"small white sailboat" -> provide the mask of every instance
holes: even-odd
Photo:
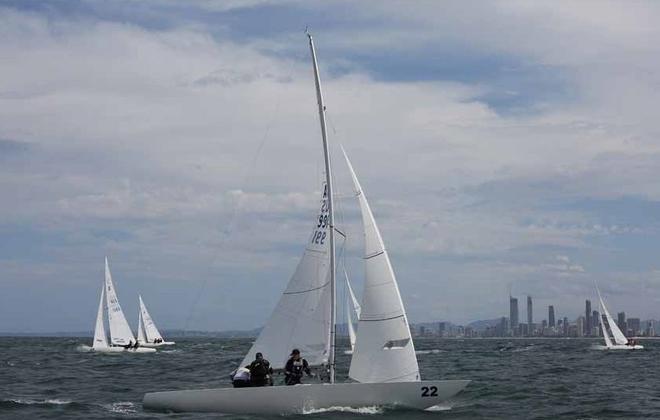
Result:
[[[155,349],[145,348],[141,347],[135,348],[130,348],[124,347],[136,342],[124,315],[118,300],[112,279],[108,263],[107,256],[105,262],[105,277],[98,308],[94,336],[94,340],[91,350],[95,352],[104,353],[117,353],[122,352],[145,353],[155,352]],[[110,342],[108,342],[105,327],[104,314],[107,312],[110,335]]]
[[[240,366],[244,366],[253,360],[256,352],[263,352],[274,369],[282,368],[291,349],[298,348],[310,365],[325,365],[330,383],[244,388],[224,388],[147,393],[142,404],[147,409],[174,411],[267,414],[303,413],[310,410],[338,407],[395,406],[419,409],[430,408],[455,395],[467,386],[468,380],[441,380],[421,381],[408,324],[393,272],[372,214],[351,168],[353,179],[359,195],[364,224],[366,254],[365,258],[366,272],[365,286],[355,345],[349,375],[356,382],[335,383],[336,292],[335,237],[332,178],[323,99],[315,51],[312,36],[308,34],[315,79],[317,100],[321,129],[326,177],[320,212],[302,258],[271,316]]]
[[[165,341],[157,328],[144,303],[140,294],[139,297],[139,305],[138,328],[138,341],[142,347],[158,347],[168,345],[174,345],[175,341]]]
[[[359,321],[361,308],[352,289],[345,267],[343,270],[347,289],[347,298],[345,306],[346,312],[346,318],[349,340],[350,346],[350,350],[346,350],[344,353],[348,355],[353,354],[355,347],[356,337],[355,328],[353,322],[353,316],[355,313],[355,318]]]
[[[605,342],[605,346],[598,346],[597,348],[605,350],[640,350],[645,348],[641,345],[633,342],[627,338],[625,336],[616,323],[610,314],[603,300],[597,285],[596,288],[599,299],[599,305],[600,313],[605,315],[605,323],[602,328]],[[612,338],[610,338],[608,331],[608,327],[612,334]]]

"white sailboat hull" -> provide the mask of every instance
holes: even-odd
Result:
[[[641,345],[636,345],[632,346],[626,345],[619,345],[613,344],[615,345],[607,346],[596,346],[597,349],[602,350],[643,350],[645,346]]]
[[[177,344],[173,341],[163,341],[165,342],[157,343],[146,343],[140,342],[140,346],[143,347],[153,348],[157,347],[174,345]]]
[[[439,404],[454,396],[466,387],[470,381],[466,380],[372,383],[306,384],[294,386],[280,386],[245,388],[227,388],[173,391],[148,393],[144,396],[143,405],[145,409],[179,412],[212,412],[234,414],[293,414],[337,407],[351,407],[355,408],[375,406],[391,406],[418,409],[426,409]]]
[[[150,348],[139,347],[136,349],[126,349],[120,346],[115,346],[111,347],[92,348],[91,351],[99,353],[125,353],[123,352],[130,353],[152,353],[156,352],[156,349]]]

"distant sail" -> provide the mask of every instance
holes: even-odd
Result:
[[[292,349],[298,348],[310,365],[321,365],[327,363],[329,354],[331,319],[330,253],[329,248],[329,217],[327,187],[324,186],[320,212],[315,221],[312,234],[308,240],[304,253],[296,269],[278,303],[257,339],[242,361],[241,366],[245,366],[254,360],[256,352],[262,352],[269,360],[274,370],[283,368]]]
[[[606,318],[613,336],[615,343],[619,345],[624,345],[628,343],[628,340],[617,325],[607,309],[603,300],[600,293],[599,289],[597,287],[597,291],[599,298],[600,304],[606,316]]]
[[[138,342],[142,344],[147,342],[144,331],[143,319],[141,310],[140,310],[138,315],[138,319],[137,338]]]
[[[92,346],[94,349],[107,348],[108,346],[107,337],[105,329],[104,320],[104,309],[105,287],[102,287],[101,292],[96,321],[94,335],[94,341]]]
[[[164,340],[161,334],[157,328],[144,303],[141,296],[139,296],[140,313],[142,318],[147,342],[153,343],[157,340]]]
[[[107,258],[105,259],[105,281],[106,299],[108,311],[108,318],[110,330],[111,342],[114,345],[125,345],[136,341],[134,336],[120,306],[112,279]]]
[[[363,223],[365,246],[365,280],[363,298],[355,348],[350,365],[349,376],[353,379],[360,382],[403,382],[420,380],[419,370],[409,326],[396,280],[389,258],[369,205],[348,157],[344,151],[345,158],[349,168],[361,209]]]

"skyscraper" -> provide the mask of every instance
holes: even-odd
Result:
[[[510,296],[510,328],[514,331],[514,335],[518,327],[519,321],[518,303],[518,299]]]
[[[532,336],[533,330],[533,315],[532,300],[531,296],[527,296],[527,314],[528,334]]]
[[[587,299],[585,302],[585,313],[584,334],[585,336],[589,336],[591,335],[592,325],[592,318],[591,301]]]
[[[627,329],[626,321],[625,312],[619,312],[617,315],[617,324],[620,329],[624,332],[624,335],[626,333]]]
[[[598,311],[594,310],[592,314],[592,318],[593,326],[592,325],[593,331],[595,331],[595,336],[601,336],[602,332],[600,328],[600,315]]]
[[[554,328],[555,326],[555,319],[554,306],[552,305],[551,304],[548,308],[548,314],[549,326],[550,328]]]
[[[568,336],[569,328],[569,324],[568,319],[569,318],[565,317],[563,319],[563,329],[564,336]]]

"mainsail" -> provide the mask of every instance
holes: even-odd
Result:
[[[144,303],[140,295],[139,297],[140,313],[142,318],[147,341],[147,342],[152,343],[156,340],[164,340],[161,334],[157,328]]]
[[[110,330],[111,343],[114,345],[125,345],[135,341],[133,334],[120,306],[112,279],[108,263],[107,256],[105,262],[105,280],[106,300],[108,311],[108,318]]]
[[[350,366],[349,377],[360,382],[394,382],[419,381],[420,377],[414,347],[402,301],[394,273],[373,215],[349,159],[344,150],[344,155],[353,180],[354,186],[360,205],[362,215],[365,243],[365,283],[356,343]]]
[[[325,184],[321,208],[303,256],[272,314],[255,342],[243,360],[240,366],[246,366],[254,360],[256,352],[261,352],[270,360],[272,368],[279,369],[284,367],[288,356],[293,348],[298,348],[311,365],[320,365],[328,362],[330,340],[329,333],[331,326],[331,296],[330,273],[328,188]]]
[[[141,311],[139,311],[138,318],[137,339],[139,343],[146,343],[147,341],[144,331],[143,319]]]
[[[609,322],[606,317],[605,322],[600,322],[603,334],[603,335],[606,345],[608,348],[612,347],[612,343],[609,335],[607,325],[608,327]],[[599,303],[599,312],[601,315],[601,321],[602,321],[603,308],[602,301],[602,299]]]
[[[624,345],[628,343],[628,340],[619,328],[610,314],[606,307],[599,290],[598,287],[596,287],[599,298],[599,302],[605,315],[614,339],[615,343],[619,345]]]
[[[101,292],[96,321],[94,336],[94,341],[92,347],[95,349],[103,348],[107,348],[108,346],[107,338],[104,323],[104,307],[105,287],[102,287]]]

